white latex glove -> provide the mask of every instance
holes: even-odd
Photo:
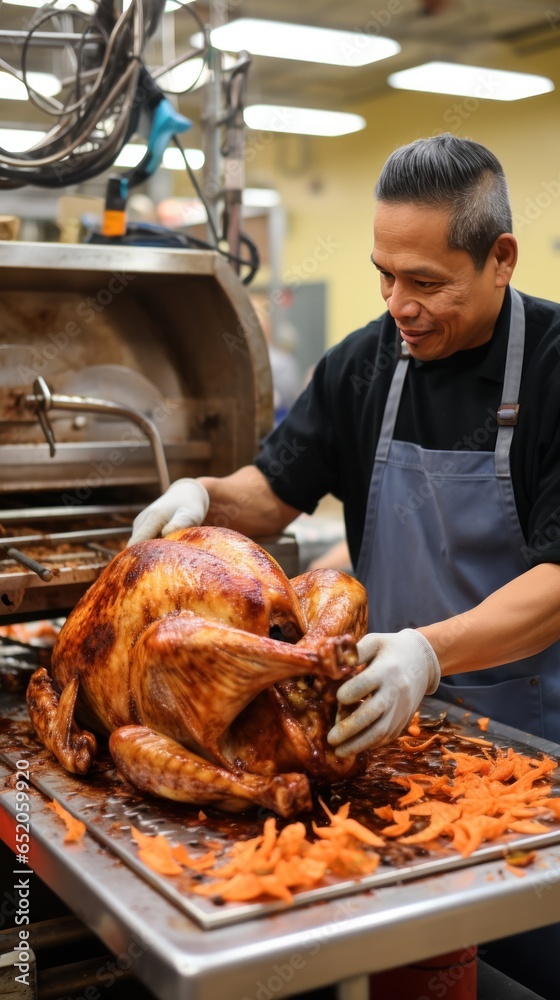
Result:
[[[210,502],[207,490],[197,479],[185,478],[176,481],[155,501],[137,515],[133,522],[133,529],[128,545],[160,536],[165,536],[179,529],[202,524],[206,516]]]
[[[337,695],[340,707],[355,704],[366,699],[344,718],[340,708],[335,725],[328,734],[328,742],[336,748],[336,756],[344,757],[369,748],[384,745],[401,733],[412,717],[426,694],[434,694],[439,684],[441,673],[437,657],[429,641],[419,632],[413,629],[405,629],[396,633],[368,633],[356,644],[360,663],[368,663],[363,671],[340,686]]]

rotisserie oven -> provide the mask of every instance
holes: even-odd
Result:
[[[185,476],[224,475],[253,460],[259,439],[272,425],[272,388],[266,344],[243,285],[217,253],[140,248],[0,243],[0,614],[9,622],[66,613],[116,551],[124,546],[134,514],[165,489],[170,481]],[[290,561],[290,573],[296,572],[295,544],[285,538],[276,554]]]

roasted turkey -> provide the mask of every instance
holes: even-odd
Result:
[[[34,672],[26,695],[30,716],[39,736],[66,769],[79,775],[87,772],[97,751],[95,735],[78,727],[75,716],[86,726],[109,737],[109,748],[119,772],[138,789],[171,799],[238,812],[257,803],[287,817],[311,807],[309,776],[329,783],[359,768],[357,759],[338,759],[325,738],[336,717],[336,688],[357,666],[356,641],[366,632],[367,600],[364,588],[348,574],[327,570],[309,572],[289,580],[269,553],[241,534],[225,528],[203,526],[181,530],[163,538],[137,543],[116,556],[71,612],[55,643],[51,677],[44,668]]]

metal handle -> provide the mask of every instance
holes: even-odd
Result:
[[[55,453],[54,448],[55,444],[52,429],[46,416],[46,412],[52,409],[97,413],[121,417],[135,423],[143,432],[149,441],[153,452],[161,493],[165,492],[171,483],[162,441],[156,425],[142,413],[130,407],[110,401],[92,397],[52,394],[44,379],[40,375],[33,384],[34,395],[25,397],[26,403],[35,405],[40,422],[51,450],[51,458]]]

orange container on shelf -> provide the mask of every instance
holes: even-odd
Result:
[[[477,1000],[477,946],[472,946],[409,965],[390,970],[370,976],[369,1000],[433,1000],[437,997],[445,997],[445,1000]]]

